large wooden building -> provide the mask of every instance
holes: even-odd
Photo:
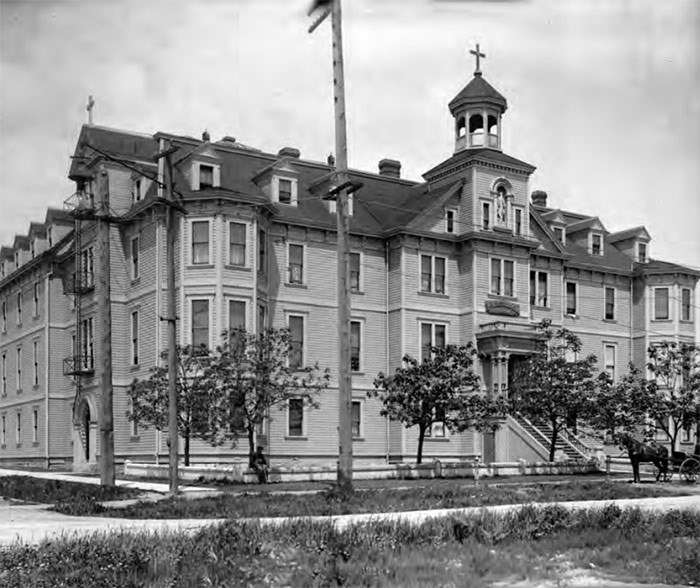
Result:
[[[174,157],[176,192],[185,212],[176,228],[176,276],[179,342],[214,344],[228,326],[288,326],[303,355],[301,361],[331,368],[334,378],[314,411],[292,401],[286,410],[272,411],[264,435],[273,464],[298,459],[331,464],[337,457],[336,221],[334,203],[322,197],[329,191],[334,162],[306,161],[293,146],[268,154],[227,137],[215,140],[158,133],[152,136],[86,124],[81,129],[69,175],[87,194],[64,211],[49,210],[43,223],[32,223],[28,232],[0,250],[0,357],[2,373],[0,463],[25,462],[84,465],[99,460],[101,330],[96,313],[95,283],[99,280],[95,213],[110,216],[111,290],[115,440],[116,460],[167,458],[166,435],[127,421],[127,390],[134,378],[145,378],[166,347],[166,235],[162,159],[155,163],[153,155],[167,145],[180,147]],[[417,433],[380,417],[377,401],[366,399],[376,373],[397,368],[404,353],[420,356],[427,345],[474,342],[482,353],[479,367],[485,391],[507,391],[510,368],[532,350],[534,325],[544,318],[573,330],[582,338],[584,353],[596,353],[600,367],[619,379],[630,361],[643,368],[647,345],[659,339],[694,341],[696,270],[653,258],[650,233],[642,226],[611,234],[601,218],[561,210],[541,191],[530,192],[528,181],[536,167],[501,151],[507,101],[478,73],[448,105],[454,119],[454,154],[423,174],[423,183],[402,179],[399,161],[379,160],[378,172],[350,171],[362,188],[351,197],[352,374],[354,455],[357,462],[407,461],[415,457]],[[544,458],[547,453],[535,425],[510,418],[496,435],[452,434],[436,424],[423,449],[427,458],[468,459],[479,453],[486,462]],[[234,448],[194,444],[194,461],[228,460],[248,453],[243,440]],[[574,454],[582,448],[566,443],[564,450]]]

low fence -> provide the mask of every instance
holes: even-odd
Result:
[[[523,475],[581,474],[601,471],[598,460],[547,462],[508,462],[484,464],[475,459],[470,461],[442,462],[435,460],[422,464],[397,463],[360,466],[353,469],[353,480],[379,479],[395,479],[472,478]],[[180,479],[192,481],[215,481],[248,484],[258,483],[257,474],[244,463],[231,464],[178,466]],[[275,465],[269,469],[269,483],[288,482],[317,481],[332,482],[336,480],[337,471],[335,466],[313,466],[298,464],[288,467]],[[133,462],[128,460],[124,464],[124,474],[139,477],[168,479],[169,474],[169,465]]]

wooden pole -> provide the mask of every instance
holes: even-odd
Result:
[[[350,367],[350,300],[349,277],[349,238],[348,193],[347,189],[341,189],[337,195],[337,242],[338,313],[339,353],[338,379],[339,389],[339,455],[337,475],[337,484],[343,490],[352,491],[353,461],[353,452],[351,422],[352,385]],[[332,10],[333,65],[335,121],[336,180],[341,185],[348,184],[346,120],[341,15],[341,0],[333,0]]]
[[[101,413],[100,423],[101,445],[100,474],[101,486],[115,486],[113,403],[112,357],[111,286],[110,282],[111,270],[110,241],[109,206],[109,185],[107,172],[103,167],[99,173],[98,180],[100,203],[100,212],[98,219],[99,277],[97,296],[98,300],[98,314],[101,325],[101,352],[100,363]]]

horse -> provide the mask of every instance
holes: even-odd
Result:
[[[617,440],[621,447],[627,450],[632,465],[633,473],[633,483],[640,482],[639,465],[642,462],[651,462],[658,470],[656,477],[657,483],[663,473],[665,482],[668,470],[669,456],[667,448],[659,444],[653,442],[648,444],[638,441],[628,434],[623,432],[617,436]]]

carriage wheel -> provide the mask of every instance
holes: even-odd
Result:
[[[700,460],[693,458],[688,458],[684,460],[679,469],[679,472],[682,478],[687,482],[692,483],[696,483],[700,475]]]

